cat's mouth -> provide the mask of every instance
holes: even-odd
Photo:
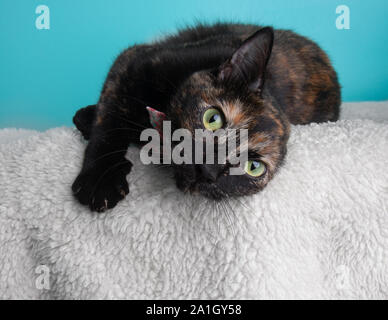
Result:
[[[200,194],[210,199],[218,201],[223,199],[226,197],[226,193],[221,190],[217,185],[216,183],[198,183],[197,186],[198,189]]]
[[[181,166],[177,167],[175,173],[175,179],[177,187],[183,192],[192,194],[197,195],[201,195],[213,200],[220,200],[227,197],[227,193],[221,189],[218,183],[218,179],[213,181],[208,179],[203,176],[197,166],[192,165],[188,165],[183,167]]]
[[[191,194],[199,194],[213,200],[218,201],[223,199],[227,196],[225,192],[220,189],[218,185],[214,182],[208,182],[196,181],[198,182],[191,183],[184,188],[185,189],[180,188],[181,190],[185,192],[189,192]]]

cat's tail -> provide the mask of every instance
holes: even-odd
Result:
[[[73,122],[78,130],[80,131],[83,136],[86,140],[89,140],[93,123],[93,122],[95,118],[96,109],[96,105],[89,105],[89,106],[82,108],[76,112],[76,113],[73,118]]]

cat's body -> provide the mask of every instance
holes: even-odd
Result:
[[[174,128],[186,128],[190,130],[200,127],[202,119],[196,118],[202,109],[215,106],[222,112],[228,127],[239,128],[241,123],[251,131],[250,143],[260,159],[267,165],[267,176],[256,179],[227,176],[225,167],[219,168],[213,167],[209,170],[216,170],[215,180],[204,179],[210,168],[194,166],[176,170],[177,185],[183,190],[195,190],[200,185],[204,195],[217,199],[221,197],[248,194],[260,191],[272,177],[284,158],[290,124],[302,124],[337,120],[339,115],[340,91],[337,77],[325,53],[313,42],[290,31],[263,29],[247,40],[253,33],[262,27],[252,25],[219,24],[211,26],[200,26],[182,31],[178,34],[152,44],[130,47],[119,56],[110,70],[97,105],[80,110],[74,118],[76,125],[90,141],[86,151],[82,172],[73,185],[73,191],[81,203],[89,205],[92,210],[102,211],[113,206],[128,193],[128,186],[125,178],[132,166],[124,157],[128,143],[140,143],[139,138],[142,129],[152,127],[145,106],[152,106],[165,113],[172,122]],[[263,139],[267,139],[266,149],[262,149]],[[237,182],[239,187],[232,190]]]

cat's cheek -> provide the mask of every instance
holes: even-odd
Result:
[[[269,181],[269,176],[262,178],[256,178],[250,177],[244,174],[245,175],[228,176],[223,179],[221,179],[218,183],[219,188],[226,191],[229,196],[236,196],[236,197],[240,196],[251,195],[259,192],[264,189]]]
[[[214,183],[209,183],[201,182],[196,184],[196,189],[195,187],[196,192],[207,198],[217,201],[219,201],[227,197],[228,193],[219,187],[218,184]]]
[[[187,181],[186,180],[181,178],[182,179],[176,179],[176,187],[181,191],[185,193],[189,191],[190,191],[191,184]]]
[[[192,165],[174,165],[174,176],[176,185],[179,190],[183,192],[193,192],[193,186],[195,182],[195,167]]]

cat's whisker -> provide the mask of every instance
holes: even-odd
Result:
[[[123,117],[118,114],[117,111],[113,112],[109,110],[110,111],[106,111],[107,113],[112,115],[126,122],[136,126],[142,129],[148,129],[151,127],[147,127],[141,124],[137,123],[133,121]]]
[[[144,105],[144,106],[148,106],[148,103],[147,103],[143,100],[137,97],[130,95],[126,94],[126,98],[127,97],[131,99]]]
[[[217,233],[220,233],[221,231],[221,220],[222,214],[220,209],[216,202],[213,201],[215,207],[218,213],[217,226]]]
[[[90,164],[94,164],[99,161],[106,157],[107,157],[114,154],[123,153],[127,152],[128,148],[124,149],[116,150],[115,151],[109,152],[102,155],[91,162]]]
[[[162,74],[159,74],[159,76],[166,80],[171,86],[172,87],[176,90],[178,90],[178,88],[174,85],[172,81],[167,78],[167,77]]]
[[[142,130],[135,128],[126,127],[122,127],[120,128],[116,128],[108,130],[104,133],[104,136],[109,135],[107,134],[113,132],[118,131],[132,131],[140,133],[142,132]]]
[[[229,196],[226,192],[219,187],[220,186],[214,185],[224,198],[219,202],[223,209],[225,213],[225,215],[227,219],[232,231],[232,234],[235,238],[236,234],[233,221],[231,217],[230,212],[234,213],[233,214],[233,218],[238,221],[238,217],[237,217],[233,208],[228,201],[230,197]]]
[[[234,225],[230,212],[229,208],[226,206],[226,202],[223,200],[221,201],[220,202],[221,207],[222,206],[224,214],[226,218],[229,225],[228,226],[230,229],[232,233],[232,236],[235,237],[236,235],[235,228],[234,230]]]
[[[116,168],[122,165],[128,163],[126,159],[126,161],[122,161],[115,164],[104,171],[99,177],[90,195],[90,198],[91,200],[94,195],[94,194],[97,189],[97,188],[101,182],[104,176],[110,171],[114,169],[118,169]]]
[[[151,88],[158,92],[163,93],[166,97],[170,98],[171,94],[172,93],[166,92],[168,91],[163,90],[159,87],[155,87],[153,82],[146,79],[138,79],[134,80],[133,78],[133,81],[135,81],[138,83],[152,84]],[[174,90],[175,90],[179,89],[166,77],[161,74],[158,74],[158,76],[164,79]],[[143,102],[145,103],[144,100]]]
[[[236,236],[235,224],[237,224],[238,229],[240,232],[241,228],[241,225],[238,217],[231,203],[230,202],[230,198],[225,198],[226,207],[227,205],[230,209],[230,213],[231,212],[233,216],[233,220],[235,223],[233,225],[234,236]]]
[[[220,202],[211,200],[213,203],[215,210],[216,208],[217,214],[217,232],[220,233],[221,233],[221,224],[222,220],[225,216],[224,211]]]
[[[232,199],[236,201],[249,212],[251,213],[252,208],[249,207],[242,201],[237,197],[230,198],[229,196],[229,199],[232,200]]]

